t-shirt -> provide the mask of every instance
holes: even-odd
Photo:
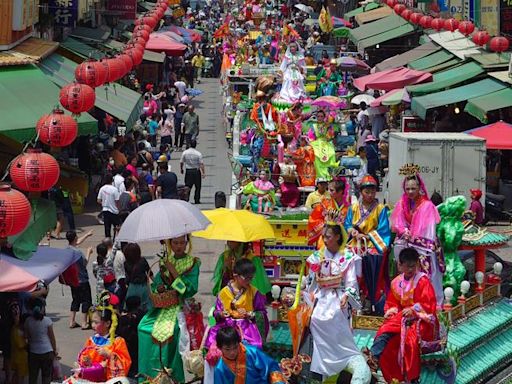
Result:
[[[29,344],[29,352],[36,354],[43,354],[54,351],[48,334],[48,329],[52,324],[52,320],[48,317],[44,316],[42,320],[37,320],[31,316],[25,320],[24,328],[26,333],[24,334],[28,336]]]
[[[189,148],[183,152],[181,158],[180,162],[184,164],[185,165],[185,169],[199,169],[203,162],[202,158],[202,154],[194,148]]]
[[[308,208],[313,208],[313,205],[317,204],[321,202],[323,198],[328,198],[330,195],[328,191],[327,190],[324,194],[320,194],[317,189],[315,191],[310,193],[307,198],[305,203],[305,207]]]
[[[199,130],[199,118],[197,114],[195,112],[191,113],[190,112],[186,112],[183,116],[182,122],[184,126],[184,133],[187,134],[197,134]]]
[[[74,253],[78,253],[81,257],[77,260],[76,265],[78,269],[78,277],[79,283],[85,283],[89,282],[89,278],[87,268],[87,260],[85,256],[81,250],[79,248],[71,246],[68,246],[68,250],[69,249],[73,250]]]
[[[149,134],[152,135],[156,135],[156,131],[157,131],[159,125],[157,121],[151,120],[148,125]]]
[[[178,89],[179,99],[181,100],[182,97],[185,96],[186,85],[185,82],[181,81],[178,81],[174,83],[174,86]]]
[[[120,194],[117,188],[113,185],[107,184],[100,188],[98,195],[98,200],[100,200],[102,205],[102,211],[108,211],[114,214],[118,214],[119,212],[116,202],[119,201]]]
[[[160,175],[157,179],[156,184],[161,187],[162,191],[162,198],[174,199],[178,199],[177,184],[177,177],[175,173],[171,172],[167,172]]]
[[[114,271],[115,277],[117,281],[126,278],[126,274],[124,265],[126,261],[124,253],[120,250],[113,248],[107,255],[107,264],[112,265]]]

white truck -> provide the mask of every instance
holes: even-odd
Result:
[[[417,164],[420,168],[421,175],[426,185],[429,196],[436,190],[444,199],[456,195],[464,195],[470,203],[470,189],[481,189],[483,194],[481,201],[483,205],[485,200],[486,174],[485,160],[486,154],[486,144],[484,139],[463,133],[408,132],[404,133],[393,132],[389,137],[389,168],[384,180],[383,187],[384,201],[393,206],[403,193],[402,186],[403,176],[399,175],[400,168],[407,163]]]

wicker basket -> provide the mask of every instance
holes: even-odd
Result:
[[[161,293],[153,293],[150,288],[149,292],[149,296],[154,308],[166,308],[178,305],[179,303],[179,296],[177,291],[173,290],[167,290]]]
[[[320,277],[317,273],[316,278],[317,284],[322,288],[331,288],[335,289],[340,287],[342,282],[343,277],[341,274],[337,276]]]

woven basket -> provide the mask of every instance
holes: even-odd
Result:
[[[155,293],[150,290],[149,292],[149,296],[154,308],[165,308],[175,306],[179,304],[179,296],[177,291],[173,290],[167,290],[161,293]]]
[[[341,285],[343,277],[342,275],[325,277],[320,277],[317,273],[316,280],[318,285],[322,288],[339,288]]]

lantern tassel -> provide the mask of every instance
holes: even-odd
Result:
[[[107,102],[108,100],[108,86],[105,86],[105,90],[106,96]]]

